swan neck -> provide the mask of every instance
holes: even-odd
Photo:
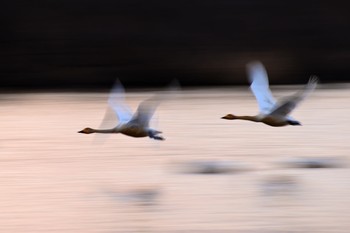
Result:
[[[236,116],[236,119],[245,120],[256,122],[257,122],[261,121],[255,116]]]
[[[95,133],[117,133],[118,131],[114,128],[110,129],[93,129]]]

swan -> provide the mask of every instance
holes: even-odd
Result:
[[[267,73],[262,63],[257,61],[248,63],[247,68],[249,79],[251,83],[250,88],[254,95],[257,101],[259,108],[259,114],[255,116],[239,116],[231,114],[228,114],[221,119],[232,120],[236,119],[245,120],[256,122],[261,122],[267,125],[275,127],[279,127],[289,125],[301,125],[301,123],[290,116],[289,115],[297,106],[300,102],[306,98],[316,87],[319,79],[315,76],[311,76],[308,82],[303,89],[293,95],[276,102],[269,88],[269,83]]]
[[[156,140],[166,140],[160,135],[162,132],[149,127],[149,123],[157,107],[164,98],[164,95],[156,95],[141,102],[138,107],[134,115],[129,108],[124,102],[125,91],[123,86],[119,80],[116,81],[111,91],[109,96],[108,103],[111,108],[115,114],[119,121],[118,125],[112,128],[106,129],[95,129],[87,127],[77,133],[89,134],[94,133],[110,134],[108,133],[120,133],[129,136],[138,138],[139,137],[149,137]]]

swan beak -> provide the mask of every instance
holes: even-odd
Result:
[[[79,133],[84,133],[84,131],[82,130],[80,131],[77,132]]]
[[[233,115],[229,114],[220,118],[222,119],[231,120],[235,119],[235,117]]]

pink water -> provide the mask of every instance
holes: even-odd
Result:
[[[224,88],[212,89],[184,90],[178,97],[162,104],[157,110],[155,128],[164,132],[165,141],[155,141],[148,138],[132,138],[121,135],[111,135],[103,143],[93,135],[78,134],[77,131],[87,126],[98,127],[105,112],[107,94],[95,93],[78,93],[0,94],[0,211],[0,232],[9,233],[53,232],[76,233],[125,233],[130,232],[175,233],[216,233],[241,232],[245,233],[296,232],[350,232],[350,170],[348,164],[350,145],[350,89],[320,88],[293,113],[293,117],[302,122],[303,126],[275,128],[252,122],[220,120],[226,113],[245,114],[256,114],[257,108],[254,98],[247,89]],[[221,174],[196,174],[182,172],[192,161],[226,161],[244,168],[236,172]],[[330,158],[342,165],[337,168],[306,169],[302,168],[284,167],[282,162],[295,157]],[[127,94],[127,99],[134,110],[142,99],[150,95],[147,91]],[[275,88],[276,97],[295,92],[295,87],[285,88]],[[157,194],[151,199],[143,198],[141,189]]]

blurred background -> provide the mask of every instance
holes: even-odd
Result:
[[[350,3],[344,1],[210,0],[38,0],[34,1],[13,0],[1,2],[0,11],[0,233],[37,233],[41,232],[88,233],[348,233],[350,228],[350,171],[349,167],[350,115],[349,69],[350,53]],[[133,138],[118,134],[109,135],[101,140],[94,134],[85,135],[76,133],[86,127],[99,128],[106,112],[109,91],[117,77],[126,87],[126,102],[134,111],[140,102],[162,90],[176,77],[182,88],[158,107],[150,127],[161,131],[165,141],[156,141],[149,138]],[[277,128],[258,123],[243,121],[227,121],[220,118],[226,114],[253,115],[258,112],[257,102],[248,87],[246,64],[253,60],[259,60],[266,66],[274,96],[279,99],[297,92],[312,74],[318,75],[321,81],[315,90],[291,115],[303,125]]]
[[[106,0],[87,0],[33,1],[16,0],[4,2],[0,10],[1,35],[0,44],[0,63],[1,87],[16,88],[90,88],[107,87],[118,77],[129,86],[145,86],[162,85],[175,77],[184,85],[205,85],[246,84],[245,64],[252,60],[261,60],[266,66],[273,84],[305,83],[311,73],[318,75],[323,82],[340,82],[349,81],[350,39],[350,16],[348,12],[350,3],[343,1],[318,1],[308,0],[288,2],[273,0],[256,0],[178,1]]]

